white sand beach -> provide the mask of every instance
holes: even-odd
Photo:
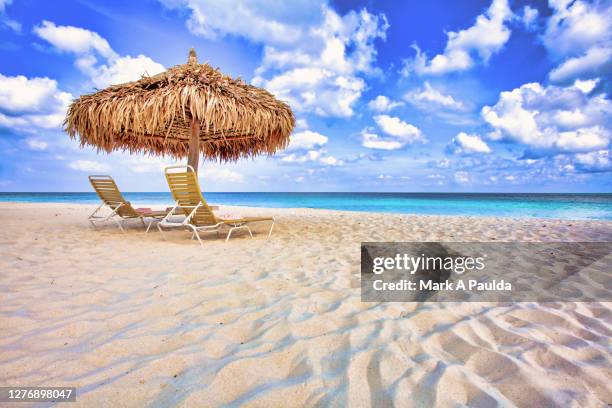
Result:
[[[246,215],[275,215],[277,222],[271,238],[266,240],[266,226],[254,227],[255,238],[239,232],[228,243],[212,234],[206,237],[204,249],[185,231],[170,231],[165,242],[155,228],[148,235],[136,222],[124,235],[112,224],[94,231],[86,219],[93,205],[0,203],[0,375],[4,386],[77,386],[77,403],[65,406],[162,407],[249,406],[253,407],[344,406],[360,407],[495,406],[545,407],[550,406],[602,407],[612,403],[610,384],[612,376],[612,303],[521,303],[501,305],[480,303],[361,303],[359,277],[360,241],[453,241],[612,241],[612,222],[397,215],[297,209],[220,208],[224,211]]]

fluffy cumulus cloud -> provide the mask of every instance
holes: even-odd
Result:
[[[493,139],[505,139],[525,145],[529,148],[529,153],[534,155],[568,153],[584,153],[608,148],[611,139],[610,124],[612,115],[612,106],[604,94],[596,94],[592,92],[595,82],[578,82],[573,86],[561,87],[552,85],[543,86],[538,83],[529,83],[510,91],[502,92],[497,103],[493,106],[483,106],[481,113],[483,118],[493,129],[489,136]]]
[[[385,39],[388,24],[384,15],[373,15],[365,9],[358,12],[351,11],[344,15],[339,14],[324,2],[302,1],[271,5],[267,2],[250,1],[222,2],[207,0],[162,0],[167,7],[187,9],[189,14],[187,25],[193,33],[209,38],[214,38],[225,35],[235,35],[263,45],[263,59],[253,80],[254,84],[268,89],[278,98],[288,101],[294,109],[304,112],[311,112],[323,116],[349,117],[354,114],[353,106],[360,97],[366,86],[363,76],[378,73],[374,64],[376,57],[375,41]]]
[[[413,59],[405,60],[402,72],[406,76],[413,72],[422,75],[441,75],[449,72],[466,70],[474,66],[476,59],[486,63],[493,54],[501,50],[510,37],[511,32],[506,23],[514,17],[507,0],[493,0],[486,12],[478,16],[474,25],[466,29],[457,31],[451,31],[447,33],[448,39],[443,53],[436,55],[431,59],[414,44],[416,55]]]
[[[424,87],[409,92],[404,95],[404,99],[419,108],[425,110],[433,110],[441,108],[452,110],[464,110],[465,106],[462,102],[457,100],[451,96],[443,94],[442,92],[432,87],[429,82],[425,82]]]
[[[394,101],[386,96],[382,95],[378,95],[376,98],[368,102],[368,108],[373,111],[378,112],[388,112],[396,108],[404,105],[404,103],[400,101]]]
[[[60,127],[64,119],[67,108],[72,99],[72,95],[59,89],[56,81],[46,77],[40,77],[28,78],[22,75],[14,76],[5,76],[0,73],[0,126],[28,132],[35,132],[41,129],[55,129]]]
[[[44,21],[38,26],[34,27],[34,33],[42,39],[44,39],[60,51],[78,54],[84,54],[96,52],[102,56],[108,58],[117,57],[107,41],[98,34],[89,30],[72,26],[58,26],[49,21]]]
[[[316,164],[324,166],[343,166],[346,162],[328,154],[324,147],[328,141],[328,137],[316,132],[309,130],[305,130],[296,133],[291,136],[289,146],[283,152],[278,155],[282,163],[305,163]]]
[[[103,88],[109,85],[127,82],[139,79],[144,75],[154,75],[163,71],[164,67],[147,56],[141,55],[134,57],[128,55],[120,56],[112,49],[108,41],[95,32],[78,27],[57,25],[49,21],[44,21],[34,28],[34,33],[40,38],[46,41],[57,51],[71,54],[76,56],[75,65],[91,79],[93,85],[98,88]]]
[[[284,150],[289,151],[304,149],[313,149],[325,145],[328,141],[327,137],[319,133],[309,130],[305,130],[291,135],[290,140],[289,146]]]
[[[461,131],[456,137],[452,139],[448,146],[448,148],[452,153],[457,154],[470,154],[474,153],[481,154],[486,154],[491,153],[491,149],[483,139],[479,135],[471,134],[467,134]]]
[[[546,30],[543,36],[543,42],[554,59],[560,61],[559,65],[550,72],[550,80],[557,82],[570,82],[577,78],[592,78],[609,74],[612,68],[612,3],[604,1],[597,1],[590,3],[579,0],[574,1],[566,0],[551,0],[550,5],[553,11],[552,15],[548,20]]]
[[[365,128],[361,133],[362,144],[365,148],[384,150],[395,150],[400,149],[410,144],[417,142],[425,143],[427,140],[419,128],[402,120],[399,118],[386,115],[377,115],[374,118],[379,128],[385,135],[376,134],[373,128]]]

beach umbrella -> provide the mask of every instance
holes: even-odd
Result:
[[[187,64],[177,65],[155,76],[143,76],[140,80],[112,86],[94,93],[81,96],[70,105],[65,122],[65,129],[70,136],[80,141],[81,147],[94,146],[100,151],[110,152],[119,150],[188,159],[188,163],[197,171],[200,153],[207,159],[223,161],[234,161],[241,157],[251,157],[261,154],[272,154],[286,146],[295,123],[294,115],[288,104],[278,100],[269,92],[228,76],[207,64],[199,64],[195,51],[191,48]]]

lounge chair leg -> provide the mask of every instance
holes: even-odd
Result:
[[[194,228],[191,230],[193,231],[192,238],[193,239],[194,234],[195,236],[199,242],[202,247],[204,247],[204,245],[196,229]]]
[[[245,227],[249,233],[251,238],[253,238],[253,235],[251,229],[247,226],[245,224],[244,228]]]
[[[145,233],[146,235],[149,231],[154,222],[154,220],[151,220],[146,229]],[[143,222],[144,224],[144,221]]]
[[[122,225],[122,221],[120,221],[116,219],[114,219],[122,233],[125,233],[126,232],[123,227]]]
[[[165,241],[166,240],[165,233],[164,233],[162,228],[160,224],[158,224],[157,227],[160,232],[161,235],[163,240]]]
[[[104,204],[100,204],[92,214],[90,214],[89,218],[88,218],[94,229],[96,229],[96,226],[94,221],[94,217],[100,210],[100,209],[104,207]]]
[[[231,228],[230,229],[226,238],[225,242],[229,242],[228,241],[234,229],[233,227]]]
[[[267,239],[271,238],[270,237],[275,223],[273,219],[272,222],[269,232]]]

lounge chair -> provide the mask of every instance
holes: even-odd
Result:
[[[98,208],[90,215],[88,219],[95,229],[97,223],[102,223],[110,220],[114,221],[122,232],[125,232],[122,223],[127,220],[140,220],[145,227],[146,225],[143,219],[148,218],[152,219],[145,232],[148,232],[154,220],[162,220],[168,213],[168,211],[153,211],[147,208],[133,208],[130,202],[125,200],[112,177],[107,175],[90,175],[89,180],[102,202]],[[107,215],[96,215],[105,207],[112,211]]]
[[[165,175],[176,205],[168,215],[158,223],[158,228],[163,235],[163,228],[181,227],[190,229],[192,233],[192,240],[195,236],[203,247],[199,232],[218,232],[223,228],[229,228],[225,242],[229,240],[233,231],[240,229],[246,229],[251,237],[253,237],[249,224],[256,222],[271,222],[268,238],[270,237],[274,226],[274,219],[270,217],[245,217],[226,219],[217,217],[202,195],[196,174],[191,166],[180,165],[165,168]],[[177,211],[185,214],[185,219],[181,222],[173,222],[169,220]]]

